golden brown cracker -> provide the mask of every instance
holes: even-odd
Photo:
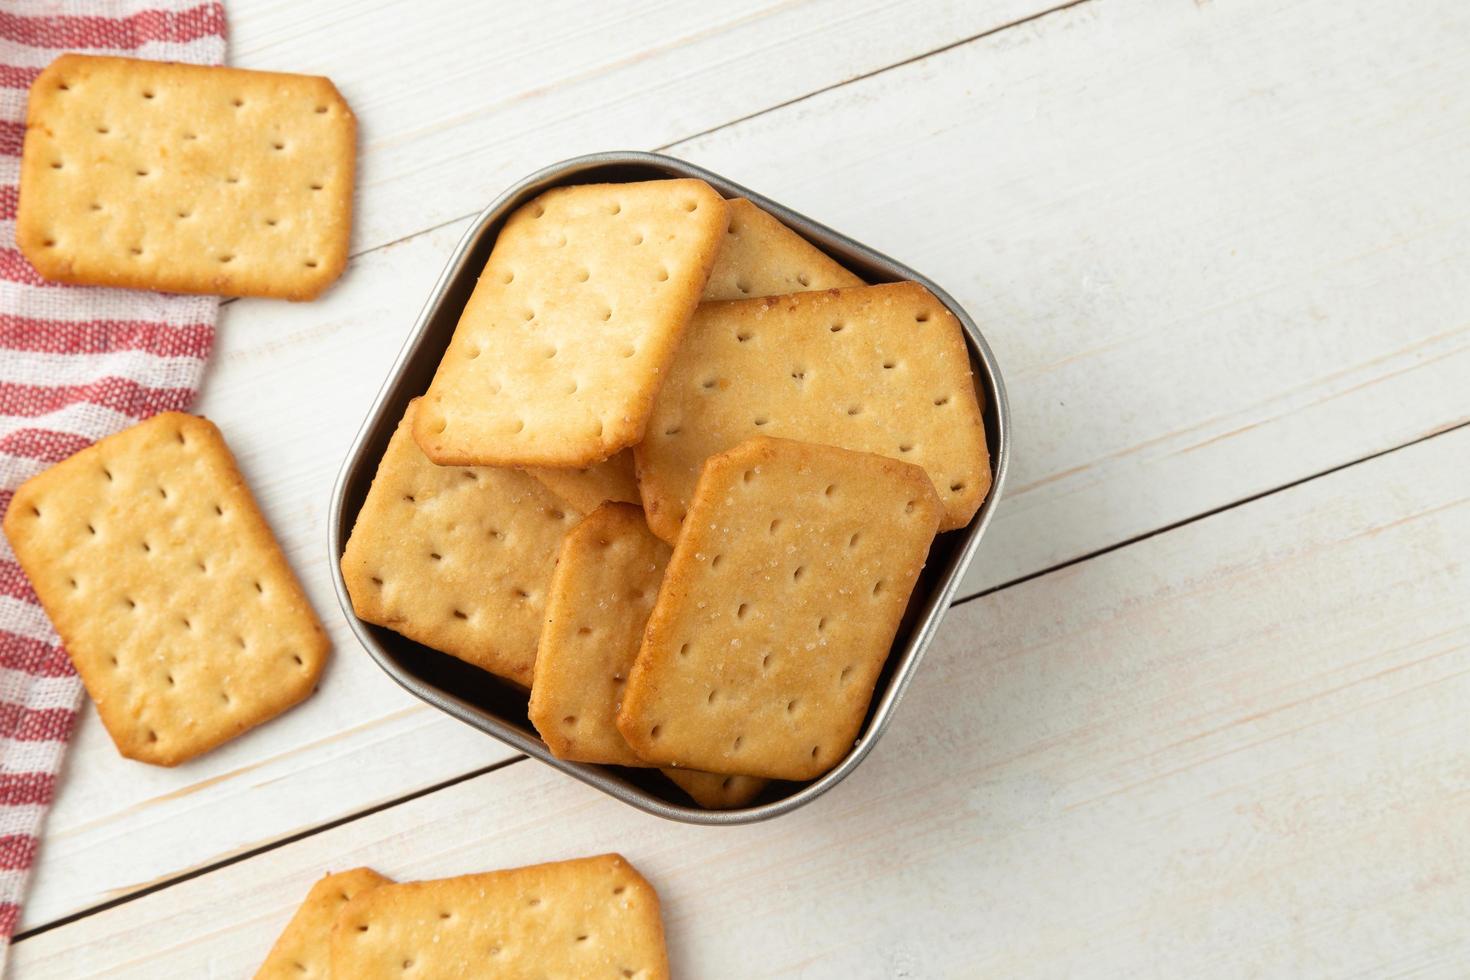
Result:
[[[44,278],[63,282],[180,292],[279,297],[298,300],[314,298],[341,274],[348,258],[355,162],[356,121],[345,101],[327,78],[67,53],[53,61],[31,85],[15,235],[22,252]]]
[[[315,883],[256,973],[255,980],[330,980],[330,942],[332,926],[337,916],[351,899],[368,890],[392,882],[369,868],[362,867],[343,872],[327,875]]]
[[[427,460],[411,436],[413,421],[423,402],[411,401],[389,443],[351,533],[340,566],[357,616],[528,687],[544,613],[545,595],[562,537],[580,516],[528,475],[514,470],[484,467],[439,467]]]
[[[656,596],[671,549],[648,530],[640,508],[624,503],[604,503],[585,517],[564,538],[547,596],[545,625],[539,643],[528,715],[550,749],[558,757],[586,762],[636,766],[647,765],[629,749],[614,723],[621,694]]]
[[[640,504],[632,449],[626,449],[606,460],[580,469],[528,468],[528,472],[559,497],[584,513],[588,513],[606,501]]]
[[[357,980],[400,980],[405,977],[477,976],[532,980],[547,977],[597,977],[666,980],[668,965],[658,896],[650,884],[619,854],[606,855],[438,880],[386,885],[369,891],[350,902],[337,919],[331,940],[333,977]]]
[[[726,233],[702,298],[704,302],[739,299],[864,285],[862,280],[771,215],[744,198],[727,201],[729,216]]]
[[[911,282],[702,305],[698,310],[655,407],[646,439],[635,451],[640,490],[651,528],[667,541],[674,541],[704,459],[753,436],[763,435],[811,441],[880,454],[920,465],[929,473],[947,508],[942,531],[962,527],[972,518],[989,489],[990,473],[984,430],[960,322],[925,289]]]
[[[727,200],[728,215],[727,230],[702,297],[703,302],[863,285],[862,280],[746,199]],[[627,449],[606,461],[580,469],[533,469],[529,471],[569,503],[586,512],[606,500],[640,503],[632,451]]]
[[[569,467],[586,467],[640,441],[656,395],[713,264],[725,226],[726,203],[703,181],[685,179],[556,187],[538,196],[507,219],[426,395],[413,435],[428,457],[440,464]]]
[[[798,780],[814,778],[834,766],[850,750],[943,511],[928,476],[918,467],[878,455],[786,440],[755,438],[708,459],[625,690],[617,726],[638,756],[662,766]]]
[[[286,710],[312,692],[331,644],[248,489],[218,429],[206,419],[167,412],[104,439],[27,481],[16,493],[4,521],[5,533],[122,755],[169,767],[198,755]]]
[[[636,656],[670,553],[669,547],[648,530],[641,509],[630,504],[603,502],[565,536],[548,594],[547,617],[538,649],[528,715],[555,756],[578,761],[638,767],[650,765],[632,752],[615,725],[624,684]],[[765,787],[766,779],[666,769],[666,774],[703,806],[717,810],[743,806]]]
[[[718,810],[738,809],[749,805],[770,782],[766,779],[752,776],[720,774],[685,769],[663,768],[663,774],[681,788],[699,805],[705,809]]]

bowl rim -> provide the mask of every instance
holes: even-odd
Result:
[[[888,726],[952,602],[1001,497],[1010,457],[1009,408],[1004,381],[992,350],[969,314],[933,280],[880,252],[703,167],[670,156],[642,151],[606,151],[577,156],[542,168],[509,186],[477,215],[451,253],[364,418],[334,481],[328,515],[328,558],[337,599],[354,635],[382,670],[407,691],[445,713],[646,813],[685,823],[710,826],[732,826],[768,820],[811,803],[841,782],[866,758]],[[888,658],[900,657],[887,684],[874,692],[866,724],[849,753],[828,772],[778,800],[737,809],[713,810],[670,802],[616,776],[612,767],[557,759],[543,743],[500,718],[409,672],[383,647],[369,625],[355,615],[339,563],[349,535],[342,527],[349,482],[363,463],[363,452],[385,425],[396,426],[398,417],[386,418],[406,370],[420,354],[444,298],[466,269],[467,260],[487,228],[531,197],[550,187],[580,182],[570,178],[609,168],[638,168],[660,172],[641,179],[692,177],[705,180],[726,198],[744,197],[835,258],[880,271],[891,280],[904,279],[922,284],[959,319],[982,400],[982,414],[993,424],[991,489],[969,525],[945,535],[964,535],[948,570],[929,593],[910,597],[910,613],[919,602],[919,614],[908,634],[896,636]]]

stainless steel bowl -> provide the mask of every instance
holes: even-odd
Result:
[[[938,285],[914,270],[719,175],[680,160],[647,152],[605,152],[578,157],[544,168],[512,186],[482,212],[460,242],[436,284],[349,451],[334,488],[329,517],[330,561],[339,602],[359,640],[386,673],[412,693],[448,714],[636,808],[669,819],[704,825],[736,825],[768,819],[808,804],[843,780],[861,763],[890,722],[944,616],[1000,497],[1009,455],[1008,407],[999,367],[975,323]],[[340,558],[385,447],[408,402],[427,388],[506,217],[524,202],[552,186],[599,182],[626,182],[671,177],[702,178],[727,198],[746,197],[869,282],[911,280],[922,284],[952,311],[964,327],[984,413],[993,474],[991,493],[969,526],[936,538],[878,683],[858,741],[841,763],[817,780],[806,783],[774,783],[748,808],[712,812],[684,802],[684,794],[655,771],[567,762],[553,757],[527,719],[525,692],[478,669],[355,617],[340,569]]]

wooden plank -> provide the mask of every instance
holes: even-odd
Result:
[[[976,316],[994,346],[1011,391],[1016,447],[1005,501],[963,591],[972,593],[1469,419],[1464,387],[1470,369],[1470,205],[1462,192],[1470,135],[1470,6],[1446,2],[1400,5],[1324,1],[1201,3],[1124,1],[1078,6],[675,147],[674,153],[712,167],[931,274]]]
[[[1017,423],[1017,455],[1009,495],[968,585],[973,592],[1464,419],[1466,362],[1467,220],[1452,204],[1470,127],[1470,66],[1456,56],[1470,32],[1459,5],[1423,5],[1394,19],[1375,4],[1348,18],[1312,2],[1285,9],[1261,2],[1232,5],[1087,4],[763,116],[680,150],[930,271],[982,319],[1008,373]],[[368,254],[322,302],[303,306],[244,301],[228,306],[202,408],[223,425],[340,646],[320,698],[194,769],[161,775],[118,761],[87,718],[48,835],[24,926],[30,928],[171,875],[470,771],[506,754],[497,744],[427,715],[401,740],[378,731],[412,704],[377,673],[334,614],[324,548],[326,499],[342,455],[463,222]],[[382,759],[385,744],[413,764],[382,768],[382,780],[353,778]],[[265,759],[276,796],[249,792]],[[321,766],[341,776],[318,793]]]
[[[958,4],[934,0],[736,0],[717,4],[633,3],[589,5],[569,0],[470,8],[455,0],[421,0],[410,6],[333,0],[305,5],[289,0],[235,0],[230,7],[230,62],[241,67],[324,73],[337,83],[361,119],[360,179],[354,247],[361,252],[476,211],[508,183],[545,164],[587,151],[663,145],[1057,6],[1067,0],[998,0]]]
[[[1470,957],[1470,841],[1462,831],[1470,763],[1463,709],[1469,695],[1470,500],[1461,464],[1470,454],[1470,426],[959,607],[950,619],[882,744],[848,782],[811,807],[763,826],[697,829],[655,820],[527,761],[377,813],[19,943],[13,955],[21,975],[142,976],[245,975],[258,961],[312,880],[327,870],[367,864],[398,878],[426,878],[617,848],[649,875],[663,895],[676,974],[692,976],[1098,976],[1387,975],[1460,976]]]

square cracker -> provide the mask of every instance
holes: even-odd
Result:
[[[608,501],[640,504],[632,449],[626,449],[603,461],[580,469],[567,469],[534,467],[526,471],[563,500],[585,513]]]
[[[770,782],[766,779],[752,776],[721,774],[686,769],[662,768],[663,774],[677,785],[698,804],[706,809],[721,810],[741,808],[750,804]]]
[[[413,435],[430,459],[439,464],[584,467],[640,441],[654,399],[712,267],[725,226],[726,203],[703,181],[684,179],[552,188],[517,210],[506,221],[426,395]]]
[[[990,471],[985,435],[967,350],[958,320],[923,287],[910,282],[701,305],[695,316],[650,419],[647,440],[635,449],[640,491],[652,530],[671,543],[676,537],[701,467],[707,458],[757,434],[796,439],[881,454],[922,466],[930,475],[947,509],[941,531],[962,527],[974,516],[990,486]]]
[[[347,262],[355,165],[356,120],[342,97],[327,78],[67,53],[53,61],[31,84],[15,237],[24,255],[44,278],[57,281],[189,293],[312,299],[339,277]]]
[[[350,900],[362,893],[392,881],[369,868],[363,867],[322,877],[311,889],[256,973],[253,980],[330,980],[330,946],[331,928],[337,916]]]
[[[660,765],[797,780],[814,778],[834,766],[850,749],[944,510],[927,475],[918,467],[871,453],[758,437],[709,459],[698,484],[686,524],[673,553],[619,712],[617,726],[637,754]]]
[[[725,236],[702,298],[704,302],[739,299],[864,285],[862,280],[771,215],[744,198],[727,201],[729,217]]]
[[[17,490],[4,520],[4,531],[122,756],[169,767],[198,755],[286,710],[312,692],[331,645],[248,489],[217,427],[203,418],[167,412],[108,437],[30,479]]]
[[[630,750],[615,724],[624,684],[636,656],[671,550],[647,529],[640,507],[607,501],[588,514],[564,538],[548,593],[546,621],[538,648],[528,716],[555,756],[584,762],[643,767],[650,765]],[[705,807],[726,808],[744,805],[765,786],[766,780],[670,770],[667,775]]]
[[[637,652],[671,549],[647,529],[641,509],[626,503],[603,503],[569,531],[564,538],[547,595],[545,624],[540,638],[529,705],[529,718],[553,753],[562,759],[630,766],[647,766],[628,746],[614,725],[624,684]]]
[[[663,980],[669,976],[659,898],[650,884],[619,854],[606,855],[438,880],[388,885],[373,889],[350,902],[338,918],[332,934],[332,976],[357,980],[401,980],[405,977],[491,976],[511,980],[551,977],[597,977]]]
[[[862,280],[767,213],[746,199],[727,200],[728,218],[726,233],[702,297],[702,302],[745,298],[864,285]],[[539,468],[528,471],[568,502],[586,512],[606,500],[640,503],[631,449],[582,470]]]
[[[508,468],[440,467],[428,461],[410,435],[422,399],[411,401],[391,438],[349,538],[340,565],[357,616],[524,686],[529,686],[544,613],[545,596],[562,537],[580,516],[528,475]]]

